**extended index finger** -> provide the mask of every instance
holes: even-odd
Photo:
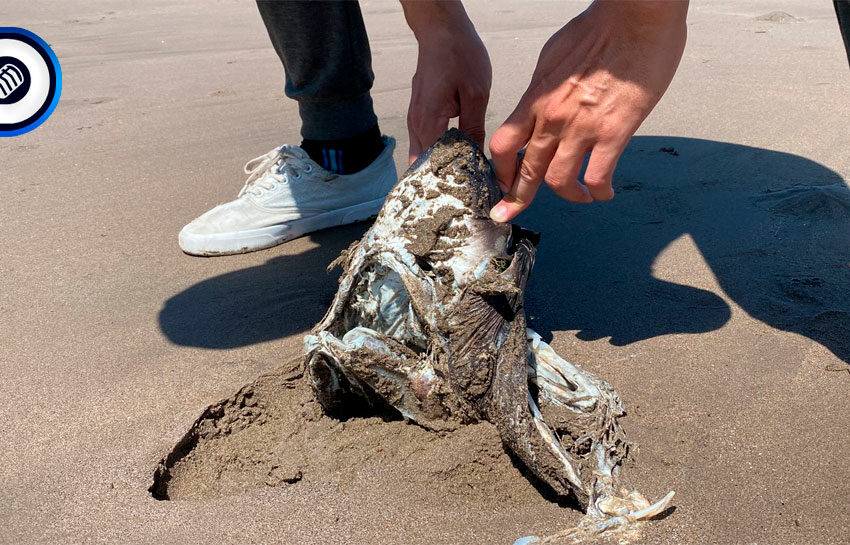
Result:
[[[494,133],[491,139],[489,147],[496,176],[502,189],[506,193],[510,192],[513,186],[518,167],[517,154],[528,142],[532,135],[534,127],[534,118],[526,106],[521,102],[510,116]]]
[[[527,208],[533,199],[543,179],[547,169],[556,151],[558,143],[554,140],[535,136],[529,143],[520,164],[516,181],[511,188],[510,192],[491,210],[490,216],[494,221],[503,222],[510,221],[522,211]]]

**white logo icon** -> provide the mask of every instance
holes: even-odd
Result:
[[[61,90],[61,68],[55,54],[46,42],[28,30],[16,27],[0,27],[0,137],[11,137],[26,133],[41,125],[57,107]]]
[[[6,98],[24,83],[24,75],[19,68],[11,64],[5,64],[0,70],[0,98]]]

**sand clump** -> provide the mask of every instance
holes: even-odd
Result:
[[[386,490],[387,495],[414,500],[419,495],[439,495],[484,506],[495,505],[549,503],[505,452],[495,426],[486,422],[462,427],[454,431],[436,433],[390,415],[357,417],[341,420],[325,415],[313,397],[299,361],[289,363],[245,386],[232,396],[208,407],[178,444],[158,465],[150,491],[159,500],[207,499],[242,493],[258,488],[312,485],[346,488],[361,478],[368,478],[371,486]]]
[[[777,23],[792,23],[801,22],[804,20],[783,11],[774,11],[755,17],[755,20],[759,21]]]

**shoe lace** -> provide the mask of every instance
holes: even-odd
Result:
[[[284,184],[301,178],[302,174],[312,172],[312,166],[306,153],[300,147],[284,145],[247,162],[244,168],[244,172],[248,177],[238,195],[240,197],[246,194],[259,195],[265,190],[271,190],[278,184]]]

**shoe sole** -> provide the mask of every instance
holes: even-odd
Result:
[[[382,198],[341,209],[260,229],[202,235],[179,232],[179,245],[183,252],[190,255],[204,257],[241,254],[266,249],[319,230],[364,221],[376,215],[386,199]]]

